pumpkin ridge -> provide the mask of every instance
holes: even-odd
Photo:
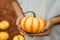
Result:
[[[29,17],[26,17],[24,21],[24,28],[26,32],[26,22]]]
[[[39,32],[40,26],[40,22],[38,18],[38,24],[37,31],[35,32]]]
[[[45,23],[43,19],[39,18],[39,19],[41,23],[40,24],[41,28],[40,26],[40,32],[45,26],[45,24],[43,23]]]
[[[31,27],[30,25],[31,33],[33,33],[33,19],[32,17]]]

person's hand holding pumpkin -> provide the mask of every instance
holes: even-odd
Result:
[[[44,29],[42,30],[40,34],[30,34],[28,35],[35,36],[48,36],[51,32],[52,29],[54,25],[60,24],[60,14],[59,16],[53,17],[53,18],[46,21],[46,25]]]
[[[48,20],[46,21],[46,26],[44,28],[42,28],[43,30],[39,34],[36,33],[34,34],[35,33],[31,34],[30,32],[29,34],[27,32],[23,31],[21,28],[18,28],[21,32],[23,32],[24,34],[28,36],[45,36],[48,35],[50,32],[51,31],[53,24],[52,24],[52,20]],[[42,27],[44,26],[44,22],[43,21],[39,21],[42,22],[42,24],[40,23],[41,25],[40,26],[42,25]],[[16,24],[18,24],[19,21],[21,20],[21,18],[18,18],[17,23]],[[35,25],[37,24],[35,22],[38,20],[35,20],[34,24],[35,23]],[[22,23],[22,26],[24,27]],[[21,25],[19,24],[20,27]],[[23,23],[24,20],[22,22]],[[29,18],[27,17],[29,19]],[[20,19],[20,20],[19,19]],[[31,19],[30,19],[31,20]],[[28,20],[29,21],[29,20]],[[42,24],[43,24],[43,25]],[[35,27],[36,27],[36,26]]]
[[[22,28],[18,28],[20,31],[29,36],[45,36],[50,34],[51,30],[52,29],[54,24],[60,23],[60,14],[59,17],[56,17],[46,21],[46,25],[44,29],[38,34],[29,34],[21,29]],[[12,2],[12,4],[16,12],[17,16],[21,16],[20,14],[24,15],[23,14],[23,12],[21,8],[22,7],[17,6],[19,5],[15,3],[17,2]],[[18,23],[20,20],[18,20],[16,23],[19,27]],[[19,19],[21,18],[17,18]],[[23,18],[24,17],[22,17],[22,18]]]
[[[54,26],[55,25],[60,24],[60,15],[55,17],[54,17],[46,21],[46,27],[42,30],[40,34],[29,34],[32,36],[45,36],[49,35],[51,31]]]
[[[48,36],[50,33],[53,27],[53,24],[51,19],[46,21],[46,25],[41,32],[42,33],[36,34],[28,34],[31,36]]]
[[[50,33],[52,28],[52,29],[54,24],[59,23],[60,22],[60,16],[59,17],[54,18],[51,20],[51,19],[46,21],[46,25],[45,28],[41,31],[41,33],[38,34],[29,34],[22,30],[21,28],[17,28],[25,34],[29,36],[46,36],[46,35],[49,35]],[[20,18],[17,19],[20,19],[23,18],[24,16],[23,16],[23,13],[20,7],[18,7],[18,5],[15,2],[12,3],[14,8],[15,9],[17,16],[20,16]],[[18,22],[21,21],[19,20],[16,23],[18,25]],[[55,19],[57,19],[56,21]],[[15,6],[16,5],[16,6]],[[16,8],[17,7],[17,8]],[[19,11],[18,10],[19,10]],[[21,15],[22,15],[22,16]],[[22,16],[23,16],[23,17]]]

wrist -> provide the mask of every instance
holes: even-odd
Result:
[[[52,19],[48,19],[47,22],[49,24],[52,26],[54,25],[54,23]]]
[[[51,19],[50,21],[53,26],[55,23],[54,19]]]
[[[60,24],[60,17],[55,17],[51,19],[51,21],[53,25]]]

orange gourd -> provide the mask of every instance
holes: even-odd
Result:
[[[31,33],[40,33],[41,31],[45,26],[45,21],[44,20],[40,18],[36,18],[28,16],[25,17],[20,20],[20,25],[22,29],[26,32]]]

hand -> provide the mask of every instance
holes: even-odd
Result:
[[[36,34],[30,34],[28,35],[35,36],[45,36],[49,35],[53,27],[52,20],[48,20],[46,21],[47,23],[45,27],[41,32],[42,33]]]
[[[44,29],[38,34],[29,34],[24,31],[20,28],[17,28],[26,35],[31,37],[34,36],[46,36],[50,34],[53,24],[52,25],[52,20],[51,19],[46,21],[46,25]],[[18,20],[16,24],[20,21]],[[18,19],[19,19],[19,18],[18,17]],[[21,18],[20,17],[20,19],[21,19]]]
[[[18,26],[17,29],[24,34],[28,36],[31,36],[29,34],[22,30],[19,24],[19,21],[25,16],[22,14],[17,18],[16,25]]]

